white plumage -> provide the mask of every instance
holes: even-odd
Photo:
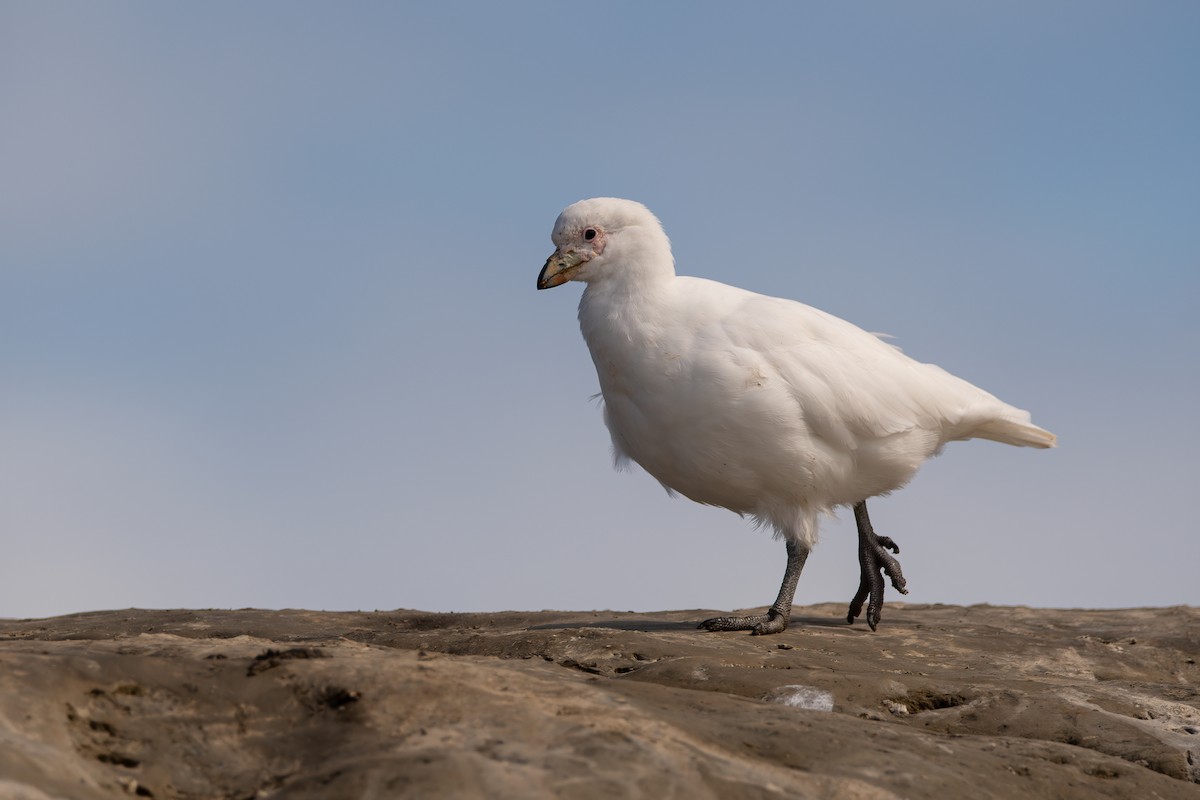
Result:
[[[629,200],[598,198],[574,203],[560,214],[551,235],[556,248],[539,277],[539,289],[574,280],[587,282],[579,307],[579,322],[597,370],[616,458],[633,460],[668,488],[693,500],[752,516],[806,553],[816,543],[819,514],[900,488],[949,441],[977,438],[1033,447],[1053,447],[1056,437],[1030,422],[1030,415],[938,367],[919,362],[849,322],[795,301],[764,296],[709,280],[676,275],[669,242],[657,218],[641,204]]]

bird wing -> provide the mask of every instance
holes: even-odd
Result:
[[[935,447],[955,438],[969,438],[969,430],[990,419],[1022,413],[979,388],[935,366],[918,362],[873,334],[835,316],[798,302],[761,295],[699,279],[693,291],[713,295],[720,312],[710,317],[738,361],[760,361],[759,369],[766,369],[784,382],[794,403],[791,412],[800,415],[812,435],[841,450],[854,450],[869,443],[912,431],[921,430],[936,438]]]

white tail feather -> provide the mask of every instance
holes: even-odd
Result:
[[[1045,449],[1056,447],[1056,435],[1029,422],[1007,419],[995,419],[976,428],[971,435],[975,438],[981,438],[1017,446],[1025,446]]]

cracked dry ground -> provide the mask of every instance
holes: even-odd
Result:
[[[769,637],[699,632],[693,626],[713,612],[428,614],[419,612],[327,613],[296,611],[117,611],[0,623],[0,798],[59,798],[646,797],[661,798],[1200,798],[1200,610],[1190,608],[1093,611],[894,604],[877,634],[839,621],[842,605],[798,607],[788,632]]]

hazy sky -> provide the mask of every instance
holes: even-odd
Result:
[[[1096,606],[1197,604],[1200,351],[1200,3],[1089,2],[776,4],[660,3],[7,3],[0,6],[0,616],[37,616],[116,607],[280,607],[435,610],[736,608],[770,603],[784,568],[784,546],[731,513],[669,498],[645,472],[613,473],[593,368],[574,319],[580,285],[534,291],[557,212],[581,197],[612,194],[642,200],[661,217],[674,244],[679,271],[797,299],[844,317],[1024,408],[1061,438],[1057,451],[1032,451],[983,442],[952,445],[901,493],[871,503],[876,529],[897,539],[913,602]],[[800,582],[796,602],[848,601],[858,585],[852,514],[828,524]]]

